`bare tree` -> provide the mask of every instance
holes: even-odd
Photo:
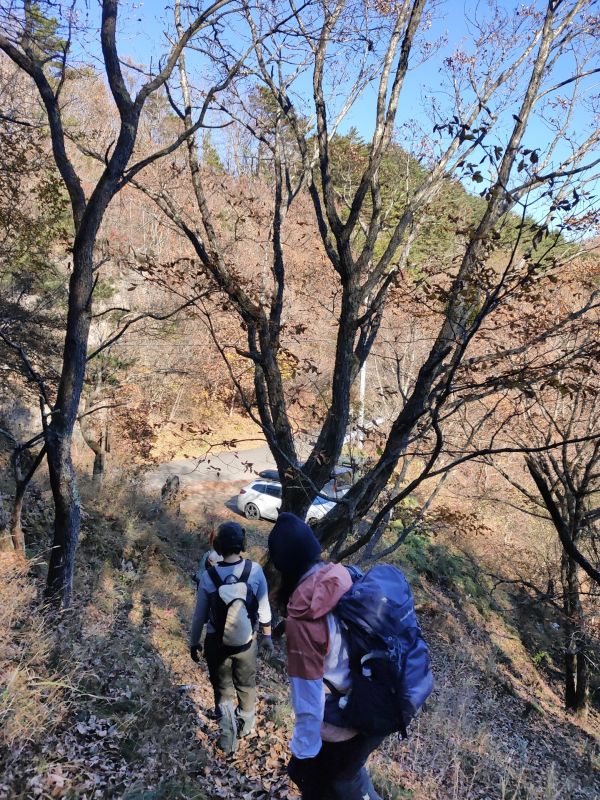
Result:
[[[521,413],[512,420],[511,431],[515,441],[522,441],[524,448],[534,446],[543,447],[550,442],[562,442],[561,447],[526,455],[525,461],[531,482],[524,480],[516,468],[520,460],[492,460],[495,468],[520,495],[525,512],[548,520],[554,527],[561,545],[560,592],[548,591],[548,599],[559,598],[565,622],[564,634],[565,705],[569,709],[584,713],[588,706],[591,656],[585,597],[588,588],[600,583],[600,539],[598,499],[600,495],[600,399],[597,369],[593,361],[567,368],[529,396],[522,404]]]
[[[132,96],[116,44],[118,1],[104,0],[101,4],[100,41],[106,77],[119,118],[117,139],[107,148],[101,175],[87,195],[68,148],[62,94],[78,31],[78,18],[74,2],[57,21],[55,3],[35,3],[25,0],[20,3],[6,2],[1,7],[0,48],[35,85],[46,115],[54,160],[70,199],[73,228],[72,261],[63,357],[56,395],[52,396],[32,365],[29,370],[30,377],[38,386],[42,407],[45,446],[55,509],[55,522],[46,593],[56,602],[67,607],[71,598],[74,562],[80,527],[80,508],[71,454],[72,433],[76,420],[85,371],[94,286],[98,277],[93,248],[108,204],[131,177],[159,158],[174,151],[190,132],[183,130],[173,142],[138,161],[132,161],[140,119],[149,98],[163,89],[183,50],[192,39],[214,22],[229,4],[230,0],[217,0],[195,10],[172,44],[158,70],[136,76],[140,79],[138,91]]]
[[[594,386],[590,380],[564,388],[561,384],[561,394],[564,390],[567,395],[556,399],[553,411],[542,405],[542,414],[546,420],[549,430],[554,430],[556,439],[562,440],[562,446],[558,452],[544,455],[529,455],[526,460],[528,469],[561,542],[567,556],[595,582],[600,585],[599,523],[600,519],[600,397],[598,385]],[[587,441],[573,442],[574,437],[578,434],[589,437]]]
[[[25,541],[21,521],[24,498],[29,484],[46,453],[45,444],[40,445],[41,436],[39,435],[25,442],[18,441],[10,431],[4,428],[0,428],[0,435],[9,442],[12,450],[10,460],[15,487],[10,516],[7,527],[12,543],[14,551],[23,556],[25,555]],[[36,446],[41,448],[33,456],[30,451]]]
[[[420,182],[409,187],[403,206],[392,213],[383,191],[382,162],[396,134],[399,109],[414,101],[403,93],[408,69],[436,47],[427,37],[426,0],[385,3],[339,1],[272,4],[267,10],[242,3],[254,58],[233,86],[222,112],[261,143],[261,164],[269,164],[273,195],[269,239],[271,287],[258,289],[243,280],[229,257],[212,210],[194,140],[188,139],[188,162],[198,220],[191,220],[167,191],[142,186],[187,238],[214,284],[227,297],[247,333],[247,348],[236,348],[254,367],[256,403],[241,392],[245,408],[261,425],[283,481],[283,507],[303,515],[341,454],[350,414],[352,387],[378,336],[387,309],[393,304],[410,314],[416,304],[426,305],[436,323],[376,462],[317,527],[324,545],[366,542],[376,534],[391,508],[434,474],[444,447],[446,423],[471,400],[502,391],[517,392],[560,367],[540,357],[532,369],[527,354],[552,334],[598,308],[598,297],[592,294],[579,310],[551,322],[528,299],[543,304],[545,291],[559,279],[559,268],[578,251],[561,236],[567,228],[571,241],[598,222],[587,188],[597,175],[599,135],[593,99],[585,125],[575,125],[573,117],[596,72],[598,19],[589,0],[540,1],[513,17],[497,3],[485,18],[474,20],[472,49],[459,49],[444,62],[449,85],[444,107],[435,97],[430,108],[435,139],[428,138],[429,158]],[[299,460],[281,366],[287,290],[285,227],[292,204],[308,194],[322,246],[337,291],[334,365],[322,424],[304,465]],[[430,206],[450,178],[459,178],[482,190],[483,203],[475,224],[459,234],[457,262],[413,280],[406,268],[416,236]],[[358,178],[348,191],[341,191],[334,174],[333,144],[342,119],[367,87],[375,90],[371,136]],[[371,518],[368,514],[411,447],[420,456],[420,471]],[[265,132],[248,100],[257,82],[272,101],[271,129]],[[195,95],[185,62],[179,59],[182,108],[173,103],[189,128]],[[219,59],[233,68],[240,54],[221,31],[214,39]],[[519,347],[495,345],[494,330],[512,325],[518,330]],[[548,135],[543,142],[536,127],[536,147],[526,146],[531,127],[542,118],[547,122]],[[494,450],[493,443],[475,441],[466,458]],[[307,73],[312,77],[310,101],[304,102]],[[507,243],[503,238],[506,227],[513,229]]]
[[[582,572],[600,585],[600,509],[598,505],[600,493],[600,397],[597,385],[593,386],[587,381],[569,391],[566,417],[552,414],[551,425],[559,429],[565,443],[557,454],[530,456],[526,459],[528,469],[562,545],[561,575],[563,606],[566,619],[565,666],[566,686],[565,699],[566,707],[581,712],[587,711],[590,680],[590,660],[584,606],[581,596]],[[576,444],[567,444],[576,428],[585,427],[589,433],[596,434],[595,440]],[[563,409],[565,397],[558,403]]]

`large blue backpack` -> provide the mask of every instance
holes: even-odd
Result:
[[[417,621],[410,587],[401,571],[390,565],[377,565],[365,574],[350,568],[354,583],[338,603],[334,611],[339,620],[347,641],[350,655],[351,690],[342,696],[333,689],[327,699],[325,717],[326,721],[352,728],[369,735],[386,735],[398,731],[406,738],[408,725],[434,689],[428,649]]]

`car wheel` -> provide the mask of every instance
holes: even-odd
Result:
[[[246,518],[252,520],[259,520],[261,517],[259,508],[253,503],[247,503],[244,509],[244,513]]]

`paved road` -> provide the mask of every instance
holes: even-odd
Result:
[[[161,465],[154,470],[147,473],[145,483],[146,489],[152,492],[160,491],[168,477],[175,474],[179,476],[183,489],[193,489],[198,487],[206,481],[213,481],[233,482],[246,480],[250,482],[259,471],[269,468],[275,468],[275,463],[267,446],[263,445],[254,449],[239,451],[228,451],[210,455],[203,460],[186,458],[177,459]]]

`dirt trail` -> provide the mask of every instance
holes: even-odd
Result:
[[[177,659],[178,664],[173,664],[173,671],[182,682],[181,691],[186,693],[196,707],[198,724],[197,739],[210,755],[210,764],[199,778],[209,797],[261,799],[266,797],[282,800],[299,797],[286,777],[286,766],[289,755],[287,744],[288,729],[278,717],[281,712],[281,690],[287,681],[281,669],[276,670],[259,658],[258,677],[257,725],[255,733],[239,742],[239,748],[234,756],[225,757],[217,746],[218,728],[212,714],[214,702],[204,663],[195,668],[190,660],[191,668]]]

